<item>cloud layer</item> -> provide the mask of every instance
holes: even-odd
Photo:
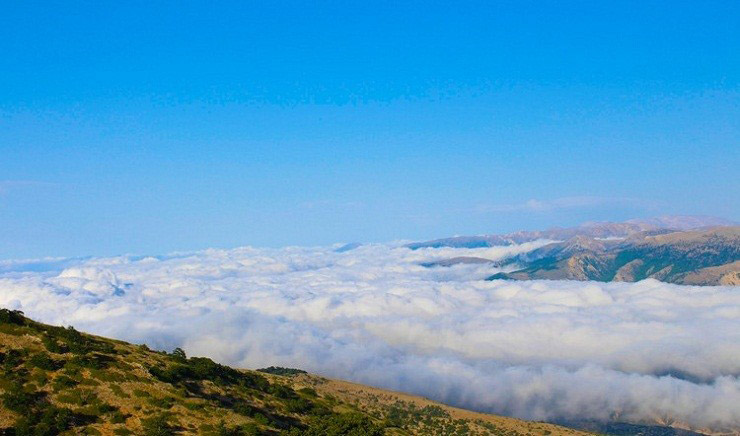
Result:
[[[517,246],[480,249],[425,249],[412,251],[395,244],[362,246],[338,253],[333,247],[309,248],[211,250],[163,257],[90,259],[5,263],[0,275],[0,306],[20,309],[38,320],[58,324],[71,324],[83,330],[165,349],[181,346],[192,355],[206,355],[224,363],[251,368],[273,365],[299,367],[320,374],[415,393],[463,407],[537,420],[570,419],[617,419],[639,422],[677,423],[695,428],[740,429],[740,290],[736,287],[694,287],[670,285],[651,280],[631,284],[559,281],[491,282],[480,280],[496,270],[481,265],[460,265],[449,268],[424,268],[418,264],[460,255],[498,259],[539,246],[539,242]]]

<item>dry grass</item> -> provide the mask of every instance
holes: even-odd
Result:
[[[445,405],[425,398],[404,393],[385,390],[345,381],[330,379],[312,375],[302,375],[293,377],[295,389],[305,386],[314,388],[319,394],[336,398],[372,416],[376,416],[396,404],[402,403],[415,405],[418,410],[428,406],[438,407],[447,412],[452,420],[462,420],[467,422],[471,430],[471,434],[492,434],[490,429],[479,423],[487,423],[500,430],[501,434],[542,435],[584,435],[591,434],[547,423],[532,422],[506,417],[475,412]],[[425,434],[423,428],[407,428],[397,434],[408,434],[421,435]]]
[[[26,320],[24,324],[0,323],[0,395],[0,430],[19,425],[23,414],[12,411],[6,401],[12,389],[22,389],[42,399],[29,403],[28,413],[38,417],[48,408],[66,409],[88,420],[67,430],[65,434],[100,434],[104,435],[145,434],[144,420],[165,414],[177,434],[214,434],[218,425],[231,429],[241,428],[242,434],[274,435],[292,429],[294,435],[306,428],[323,428],[322,418],[341,421],[351,414],[388,435],[507,435],[568,435],[584,433],[549,424],[531,422],[468,411],[443,405],[420,397],[307,374],[284,376],[245,370],[236,371],[203,359],[187,359],[171,354],[152,351],[144,347],[87,335],[75,336],[86,348],[74,351],[60,347],[69,331],[54,329]],[[102,364],[90,363],[93,358],[102,358]],[[188,373],[173,371],[179,368],[190,368]]]

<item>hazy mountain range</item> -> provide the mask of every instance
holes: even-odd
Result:
[[[620,223],[589,223],[573,228],[558,228],[542,231],[526,231],[502,235],[462,236],[409,244],[412,249],[445,247],[468,248],[507,245],[538,240],[552,240],[556,241],[540,248],[496,262],[496,266],[513,268],[512,272],[503,272],[492,275],[489,279],[504,279],[527,280],[533,279],[627,281],[631,282],[649,278],[677,284],[700,285],[740,285],[740,227],[729,221],[717,218],[680,216],[628,221]],[[447,266],[462,264],[494,262],[478,257],[457,257],[425,264],[425,266]]]

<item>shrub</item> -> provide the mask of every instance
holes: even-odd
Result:
[[[116,361],[113,358],[104,354],[96,353],[91,353],[89,354],[81,354],[76,356],[67,363],[69,364],[78,366],[83,368],[94,369],[100,370],[108,367],[110,363]]]
[[[101,403],[94,406],[93,411],[95,415],[103,415],[111,413],[115,414],[116,413],[120,413],[118,407],[105,403]]]
[[[152,397],[147,400],[152,406],[164,409],[170,409],[175,403],[175,399],[170,397],[166,397],[160,398]]]
[[[271,374],[276,375],[286,376],[290,376],[302,374],[306,374],[307,372],[299,369],[282,367],[270,366],[270,367],[258,369],[257,371]]]
[[[40,325],[40,329],[46,334],[43,340],[45,345],[50,352],[65,353],[70,352],[74,354],[85,354],[89,352],[96,351],[107,353],[115,353],[115,348],[110,343],[102,341],[86,336],[79,332],[71,326],[65,328],[63,327]]]
[[[120,398],[130,398],[130,395],[125,392],[120,386],[115,384],[108,385],[114,394]]]
[[[21,326],[26,324],[26,320],[22,311],[18,310],[11,310],[2,308],[0,311],[0,324],[8,324],[21,325]]]
[[[266,416],[261,413],[256,413],[253,415],[253,419],[258,423],[264,425],[268,425],[270,421]]]
[[[5,370],[11,370],[24,362],[24,358],[26,354],[24,351],[14,350],[16,349],[12,349],[4,353],[0,353],[0,362]]]
[[[304,430],[293,429],[288,435],[295,436],[381,436],[385,433],[382,428],[374,423],[368,418],[359,414],[352,413],[347,414],[327,416],[313,419],[308,428]]]
[[[68,376],[72,378],[78,382],[78,383],[82,380],[83,376],[83,368],[76,363],[71,361],[67,361],[62,371],[63,374]]]
[[[287,386],[280,384],[274,384],[270,386],[269,392],[279,398],[284,399],[288,399],[297,398],[297,395],[293,389]]]
[[[300,389],[299,388],[298,392],[304,395],[314,398],[318,396],[317,392],[312,388],[308,387],[305,387]]]
[[[174,430],[169,421],[169,416],[165,414],[161,414],[148,418],[142,419],[142,427],[145,436],[170,436],[174,434]]]
[[[258,426],[253,423],[249,423],[241,426],[240,427],[241,434],[245,436],[256,436],[260,434]]]
[[[69,348],[65,344],[61,344],[53,338],[47,335],[42,338],[42,342],[48,351],[59,354],[69,353]]]
[[[45,371],[39,370],[35,370],[31,375],[31,380],[39,385],[45,385],[48,383],[49,379]]]
[[[95,378],[102,381],[107,382],[122,382],[127,380],[126,376],[116,371],[109,370],[91,369],[90,371],[90,375]]]
[[[291,413],[295,413],[302,414],[310,411],[313,407],[313,403],[305,399],[301,398],[291,399],[285,401],[286,410]]]
[[[66,375],[59,375],[54,379],[53,384],[53,390],[58,391],[64,390],[75,387],[78,383],[77,381],[71,378]]]
[[[449,417],[449,413],[445,410],[438,406],[428,405],[423,408],[420,411],[421,414],[432,417]]]
[[[18,383],[14,383],[2,396],[2,401],[5,407],[11,410],[24,415],[30,413],[33,408],[42,398],[43,394],[39,393],[30,393],[25,391],[22,384]]]
[[[178,347],[179,348],[175,348],[171,354],[171,355],[176,361],[180,362],[184,362],[188,359],[183,349]]]
[[[54,371],[62,367],[63,365],[62,363],[51,358],[48,353],[43,352],[32,355],[28,362],[29,364],[35,367],[49,371]]]
[[[91,378],[83,378],[80,383],[81,385],[90,386],[92,387],[99,386],[101,383]]]
[[[127,417],[128,416],[119,411],[116,411],[112,414],[111,419],[111,423],[117,424],[124,423],[125,423]]]
[[[134,396],[137,397],[141,398],[145,397],[149,397],[152,395],[148,392],[140,389],[134,389],[133,392]]]
[[[98,399],[94,392],[89,390],[73,389],[61,394],[56,397],[57,401],[70,404],[76,405],[78,406],[95,405],[99,403]]]
[[[18,435],[46,435],[59,434],[75,426],[81,420],[70,410],[49,405],[40,413],[34,413],[25,415],[18,419],[15,424],[15,433]]]
[[[162,381],[167,383],[174,384],[190,381],[200,381],[207,380],[219,385],[240,385],[249,388],[265,391],[269,386],[269,382],[263,377],[259,375],[245,373],[217,363],[208,358],[200,357],[193,357],[168,366],[164,368],[156,367],[149,368],[149,371],[153,376]]]
[[[244,402],[240,401],[233,405],[232,410],[236,413],[245,416],[253,416],[256,412],[255,408]]]
[[[222,419],[216,426],[208,425],[202,425],[199,429],[202,434],[212,436],[255,436],[259,434],[258,427],[253,423],[232,427],[228,427]]]

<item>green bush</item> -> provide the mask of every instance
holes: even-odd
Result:
[[[149,397],[152,395],[148,392],[140,389],[134,389],[133,392],[134,396],[140,398]]]
[[[250,405],[243,402],[238,402],[233,405],[232,409],[234,412],[244,416],[252,416],[257,413],[255,408]]]
[[[64,364],[51,358],[48,353],[42,352],[33,354],[27,362],[34,367],[35,367],[49,371],[54,371],[60,369]]]
[[[200,357],[192,357],[186,360],[180,358],[183,356],[178,356],[178,362],[170,365],[164,368],[156,367],[149,368],[149,371],[152,375],[161,381],[172,384],[190,381],[200,381],[207,380],[219,385],[226,386],[237,385],[259,390],[266,391],[270,386],[268,381],[260,375],[245,373],[217,363],[208,358]]]
[[[183,349],[178,347],[174,349],[172,353],[170,354],[173,358],[175,360],[179,362],[183,362],[187,361],[187,358],[186,354]]]
[[[117,424],[124,423],[125,423],[126,419],[127,419],[127,415],[123,414],[119,409],[112,414],[111,419],[111,423]]]
[[[15,424],[14,428],[16,436],[27,435],[52,435],[61,433],[73,427],[79,420],[70,409],[55,407],[50,405],[45,407],[43,413],[25,415],[18,419]]]
[[[6,371],[9,371],[16,367],[24,362],[26,354],[26,352],[14,349],[11,349],[4,353],[0,353],[0,363]]]
[[[269,387],[269,392],[275,396],[282,399],[292,399],[297,398],[297,394],[293,389],[285,385],[279,384],[274,384]]]
[[[18,310],[11,310],[2,308],[0,311],[0,324],[8,324],[21,325],[21,326],[26,324],[26,320],[22,311]]]
[[[165,414],[161,414],[148,418],[142,419],[142,425],[145,436],[170,436],[175,434],[174,429],[169,421],[169,416]]]
[[[160,398],[152,397],[147,399],[148,403],[155,407],[165,409],[170,409],[175,403],[175,399],[170,397],[166,397]]]
[[[49,378],[46,372],[41,370],[36,370],[30,375],[30,380],[34,382],[39,385],[43,386],[47,384],[49,380]]]
[[[267,425],[271,422],[270,421],[264,414],[260,413],[256,413],[253,415],[253,419],[258,423],[263,425]]]
[[[282,367],[271,366],[266,368],[257,369],[257,371],[271,374],[275,375],[286,376],[290,376],[302,374],[306,374],[307,372],[299,369]]]
[[[108,385],[114,394],[120,398],[130,398],[130,395],[125,392],[120,386],[115,384]]]
[[[56,396],[56,400],[63,403],[72,404],[78,406],[82,406],[94,403],[95,398],[94,394],[90,391],[77,389],[73,389],[66,392],[60,394]]]
[[[83,368],[101,370],[107,368],[115,359],[107,355],[98,353],[89,353],[85,354],[80,354],[76,356],[68,362],[68,365],[75,365]]]
[[[83,433],[87,435],[95,435],[95,436],[103,434],[100,431],[93,427],[86,427]]]
[[[81,385],[93,387],[98,386],[100,386],[101,383],[94,379],[90,378],[83,378],[80,382]]]
[[[39,403],[43,396],[43,393],[30,393],[23,389],[23,385],[19,383],[14,383],[2,396],[3,405],[10,410],[24,415],[30,413],[37,403]]]
[[[78,385],[77,381],[71,378],[66,375],[58,375],[53,381],[52,386],[55,391],[60,391],[72,388]]]
[[[259,434],[259,430],[257,426],[253,424],[248,424],[231,427],[227,427],[224,421],[220,421],[216,426],[201,426],[200,429],[201,433],[210,436],[255,436]]]
[[[308,387],[305,387],[298,390],[299,393],[314,398],[318,396],[317,392],[312,388]]]
[[[90,369],[90,375],[95,378],[102,381],[107,382],[123,382],[127,380],[127,377],[123,374],[117,371],[96,369]]]
[[[290,399],[285,401],[286,410],[290,413],[296,413],[301,414],[309,412],[313,409],[313,403],[305,399],[301,398],[294,399]]]
[[[48,351],[53,353],[60,354],[64,354],[69,352],[68,348],[65,344],[61,344],[53,338],[47,335],[42,338],[42,342]]]
[[[382,428],[374,423],[368,418],[362,415],[353,413],[349,414],[335,415],[317,418],[313,419],[308,428],[303,430],[295,429],[291,430],[287,435],[294,436],[381,436],[385,433]]]
[[[106,353],[115,353],[115,349],[112,344],[86,336],[79,332],[71,326],[65,328],[55,326],[39,325],[39,327],[45,334],[43,341],[49,351],[57,353],[62,353],[85,354],[94,351]]]

